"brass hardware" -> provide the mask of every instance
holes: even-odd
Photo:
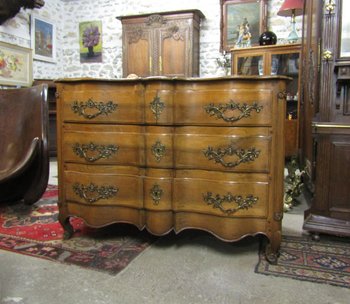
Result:
[[[105,186],[99,187],[96,185],[92,183],[86,186],[86,185],[75,183],[72,187],[75,194],[89,203],[94,203],[99,200],[102,199],[108,199],[114,196],[118,193],[119,189],[113,186]],[[91,196],[95,193],[98,195],[94,197]]]
[[[152,72],[152,56],[150,56],[149,59],[149,70],[151,74]]]
[[[343,129],[350,129],[350,125],[342,124],[326,124],[312,123],[312,127],[315,128],[326,128]]]
[[[155,117],[156,121],[158,121],[159,117],[163,110],[164,110],[165,106],[164,102],[161,101],[160,98],[157,93],[152,102],[150,104],[151,111],[152,111]]]
[[[208,205],[212,205],[214,209],[217,208],[221,210],[224,214],[229,215],[230,215],[238,211],[238,210],[252,208],[254,204],[258,202],[259,198],[252,195],[248,195],[245,199],[240,195],[233,195],[229,193],[221,197],[218,193],[214,197],[212,192],[207,192],[207,193],[203,195],[204,202],[208,204]],[[224,203],[235,203],[238,205],[236,208],[232,208],[226,209],[221,205]]]
[[[322,58],[323,56],[323,60],[328,61],[332,59],[333,57],[333,53],[329,50],[325,50],[323,53]]]
[[[152,198],[154,202],[154,205],[159,205],[161,197],[163,193],[163,191],[160,187],[160,186],[156,184],[151,188],[150,193]]]
[[[277,95],[278,99],[281,100],[285,100],[287,96],[287,92],[285,91],[281,91],[283,92],[279,92]]]
[[[328,14],[332,14],[334,12],[336,5],[334,1],[335,0],[328,0],[328,2],[327,4],[326,2],[324,7],[327,12],[328,10]]]
[[[83,158],[87,161],[90,162],[94,162],[102,158],[105,159],[109,158],[113,154],[117,152],[119,148],[118,146],[114,145],[97,145],[92,142],[89,144],[84,144],[80,145],[79,143],[75,143],[72,148],[74,153],[81,158]],[[89,151],[96,154],[98,154],[94,156],[88,156],[87,154]]]
[[[106,102],[106,103],[101,102],[97,102],[93,101],[90,97],[86,103],[82,102],[74,101],[71,107],[72,111],[80,116],[82,116],[87,119],[92,119],[97,117],[100,115],[107,115],[115,111],[118,106],[118,105],[114,103],[111,101]],[[94,114],[88,114],[84,112],[88,109],[90,109],[88,110],[95,109],[99,111]]]
[[[283,212],[275,212],[274,215],[274,220],[277,221],[281,221],[283,218]]]
[[[253,162],[259,155],[261,150],[258,150],[254,147],[246,150],[238,148],[239,149],[235,148],[234,143],[230,143],[232,144],[225,148],[219,148],[215,151],[212,147],[208,146],[207,150],[203,150],[203,153],[208,160],[213,160],[217,163],[219,163],[225,167],[231,168],[237,166],[242,163]],[[238,160],[234,162],[225,162],[224,157],[226,156],[237,156]]]
[[[217,119],[222,119],[226,122],[228,122],[232,123],[244,118],[248,118],[251,114],[251,113],[254,109],[258,114],[263,108],[263,106],[259,105],[256,102],[251,105],[249,105],[245,103],[242,105],[238,103],[236,103],[231,100],[229,103],[225,104],[219,104],[216,106],[212,103],[206,106],[204,106],[204,108],[209,115],[210,116],[216,116]],[[242,113],[239,114],[241,115],[228,117],[224,115],[228,111],[234,111],[237,110]]]
[[[161,74],[162,72],[162,58],[163,57],[159,56],[159,70]]]
[[[158,139],[154,145],[153,144],[151,150],[153,155],[155,156],[157,162],[160,162],[161,158],[165,155],[166,148]]]

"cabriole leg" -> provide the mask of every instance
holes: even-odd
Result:
[[[74,232],[74,229],[70,222],[69,217],[63,217],[59,215],[58,219],[64,230],[63,239],[70,239],[72,236]]]

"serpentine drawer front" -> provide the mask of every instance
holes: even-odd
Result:
[[[65,230],[65,237],[71,237],[74,232],[68,218],[74,216],[82,217],[89,226],[100,227],[117,222],[128,222],[157,235],[163,235],[172,230],[178,232],[190,228],[203,229],[226,241],[234,241],[248,235],[264,234],[269,241],[265,251],[269,260],[275,263],[281,240],[281,223],[283,212],[283,175],[284,159],[283,134],[285,101],[283,92],[288,79],[284,77],[272,77],[178,78],[153,77],[130,80],[65,79],[57,81],[58,119],[59,220]]]

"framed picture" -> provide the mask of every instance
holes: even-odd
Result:
[[[233,48],[252,47],[250,46],[258,45],[260,34],[265,30],[266,26],[267,4],[267,0],[221,0],[221,45],[222,50],[229,51]]]
[[[80,40],[79,38],[80,48],[80,63],[98,63],[102,62],[102,21],[87,21],[79,23],[79,34]]]
[[[32,68],[32,49],[28,48],[24,48],[19,46],[0,42],[0,85],[19,86],[31,86],[33,81]]]
[[[39,60],[50,62],[56,62],[56,28],[54,23],[42,17],[33,14],[31,17],[31,46],[33,50],[33,58]]]

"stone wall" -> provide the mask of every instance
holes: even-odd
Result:
[[[37,14],[51,20],[56,23],[57,43],[57,63],[51,63],[35,60],[33,64],[34,78],[45,78],[52,79],[64,77],[85,77],[108,78],[122,78],[122,40],[121,23],[116,16],[188,9],[200,9],[206,17],[201,23],[200,50],[200,77],[223,75],[223,70],[216,65],[216,58],[220,56],[220,0],[179,0],[175,1],[153,0],[99,0],[97,6],[96,1],[86,0],[51,0],[46,2],[45,6],[39,10],[35,10]],[[85,21],[95,21],[102,20],[102,42],[103,46],[102,63],[80,63],[79,44],[79,23]],[[290,30],[290,19],[277,16],[277,12],[284,0],[268,0],[268,27],[277,34],[280,43],[287,37]],[[26,27],[28,38],[19,38],[9,32],[10,25],[0,26],[0,40],[24,46],[30,47],[29,24],[29,11],[20,13],[14,20],[20,20]],[[301,17],[297,17],[297,28],[301,34]]]

